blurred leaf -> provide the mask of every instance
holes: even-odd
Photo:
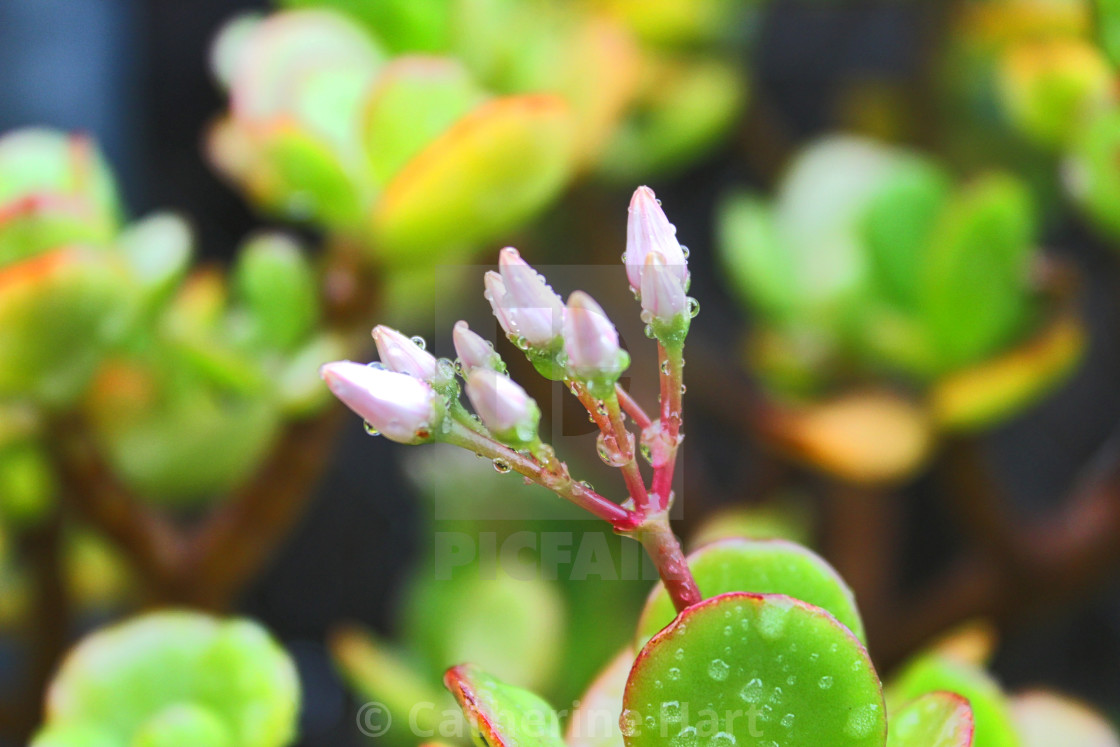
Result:
[[[784,596],[729,593],[694,604],[647,644],[638,656],[626,687],[621,727],[628,747],[664,747],[667,735],[683,742],[702,734],[714,744],[758,743],[757,731],[779,738],[783,747],[882,747],[886,738],[886,723],[879,680],[863,646],[828,614],[815,607]],[[757,717],[745,717],[744,709],[753,707]]]
[[[624,743],[619,724],[619,717],[622,712],[624,691],[635,657],[634,651],[628,646],[614,657],[599,673],[583,695],[578,698],[576,707],[570,717],[565,733],[565,741],[569,747],[623,747]]]
[[[1079,747],[1120,747],[1120,739],[1111,723],[1086,705],[1060,694],[1039,690],[1016,695],[1012,700],[1013,717],[1022,739],[1022,747],[1052,747],[1059,744],[1075,745]]]
[[[300,694],[295,667],[281,648],[256,624],[242,620],[222,621],[199,613],[174,611],[148,614],[91,634],[71,652],[58,672],[47,695],[47,718],[43,733],[32,742],[32,747],[98,745],[93,737],[84,740],[73,735],[102,734],[114,745],[160,746],[184,743],[174,740],[188,734],[205,741],[189,743],[207,747],[284,747],[294,737]]]
[[[689,534],[688,547],[697,549],[714,542],[736,538],[759,540],[781,539],[805,546],[811,545],[813,538],[813,511],[801,494],[782,494],[763,503],[756,503],[733,505],[707,512],[699,524]]]
[[[921,301],[926,323],[944,369],[951,369],[983,358],[1007,345],[1026,320],[1029,296],[1029,265],[1034,249],[1034,222],[1030,198],[1025,188],[1011,177],[993,174],[979,179],[953,198],[943,213],[934,234],[923,280]]]
[[[977,667],[941,654],[929,653],[917,657],[906,665],[889,683],[886,691],[888,707],[893,715],[912,700],[932,692],[945,691],[959,694],[969,701],[974,715],[976,747],[1017,747],[1020,743],[1015,731],[1009,706],[998,685],[987,673]]]
[[[748,592],[756,594],[782,594],[825,609],[861,641],[865,638],[863,625],[851,591],[832,567],[824,560],[808,549],[783,540],[752,540],[737,538],[714,542],[690,554],[687,561],[702,595],[707,598],[730,592]],[[653,590],[647,602],[638,625],[636,645],[639,649],[676,617],[676,611],[664,587],[659,584]]]
[[[483,100],[485,94],[475,84],[465,69],[456,60],[439,58],[403,57],[388,64],[383,70],[367,103],[364,118],[364,141],[375,179],[383,185],[432,141]]]
[[[762,201],[743,193],[736,193],[724,200],[720,207],[717,222],[719,234],[718,245],[728,280],[746,304],[763,309],[770,318],[782,318],[798,305],[795,269],[792,265],[792,257],[778,235],[772,210]]]
[[[506,567],[488,569],[492,576],[484,579],[476,566],[469,566],[453,579],[438,579],[431,569],[421,573],[409,590],[405,616],[404,634],[415,650],[422,653],[430,664],[433,676],[455,662],[482,661],[504,679],[529,687],[546,685],[560,661],[560,651],[566,622],[563,602],[555,586],[538,577],[531,566],[511,570]]]
[[[371,218],[378,252],[390,263],[417,263],[447,256],[449,251],[473,247],[483,241],[494,241],[540,209],[564,186],[571,167],[572,122],[564,101],[550,95],[498,98],[475,109],[415,157],[388,185]]]
[[[319,303],[316,274],[296,242],[283,234],[265,233],[253,237],[240,248],[233,274],[233,281],[240,298],[246,306],[254,327],[254,341],[269,348],[288,352],[306,340],[319,319]]]
[[[117,245],[128,263],[134,278],[152,304],[161,302],[167,298],[189,269],[193,243],[191,227],[184,218],[172,213],[156,213],[128,226],[117,239]]]
[[[1060,312],[1031,338],[1002,355],[946,376],[936,383],[930,394],[930,405],[933,418],[941,427],[966,430],[988,427],[1008,414],[1023,408],[1040,398],[1064,381],[1081,360],[1087,346],[1087,334],[1081,321],[1071,313]]]
[[[1094,0],[1097,37],[1101,46],[1114,66],[1120,63],[1120,0]]]
[[[324,361],[345,359],[348,347],[340,337],[328,333],[313,338],[295,352],[282,364],[282,368],[276,377],[276,387],[279,399],[285,415],[297,418],[306,417],[319,411],[333,399],[319,376],[319,369]]]
[[[57,488],[53,466],[45,449],[40,443],[29,441],[0,448],[0,518],[11,526],[26,527],[36,524],[47,515],[54,504]]]
[[[972,747],[974,734],[973,715],[967,699],[952,693],[938,692],[921,696],[891,716],[887,747]]]
[[[445,49],[450,31],[449,26],[450,17],[448,0],[280,0],[281,5],[291,8],[306,8],[313,7],[328,8],[342,12],[361,22],[392,52],[433,52]]]
[[[942,169],[923,159],[903,159],[871,199],[863,219],[862,229],[876,280],[886,299],[904,309],[913,309],[919,300],[922,265],[928,259],[927,246],[944,204],[949,199],[952,186],[948,176]]]
[[[522,745],[533,745],[537,747],[566,747],[559,731],[559,720],[554,710],[544,701],[528,691],[504,683],[472,665],[461,665],[448,670],[444,679],[445,685],[459,703],[470,725],[477,744],[492,747],[518,747]]]
[[[121,335],[132,303],[131,290],[122,269],[106,254],[78,249],[61,249],[0,269],[0,395],[22,396],[53,405],[68,404],[78,395],[93,373],[107,343]]]
[[[1073,139],[1063,175],[1067,189],[1096,225],[1113,239],[1120,238],[1120,108],[1105,111],[1094,117],[1080,129]]]

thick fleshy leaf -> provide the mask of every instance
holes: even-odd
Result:
[[[54,467],[44,446],[35,440],[0,447],[0,520],[14,527],[24,527],[34,525],[47,515],[52,507],[57,489]]]
[[[890,719],[887,747],[972,747],[975,728],[971,707],[965,698],[954,693],[936,692],[919,697],[892,715]]]
[[[792,255],[782,243],[775,224],[773,212],[764,202],[745,193],[733,195],[724,201],[719,210],[719,247],[728,280],[746,303],[761,310],[770,317],[779,319],[796,307],[798,299],[796,275]]]
[[[40,128],[28,128],[8,133],[0,139],[0,266],[42,250],[55,249],[63,244],[81,240],[92,243],[103,243],[111,237],[119,223],[120,208],[112,174],[94,145],[86,138]]]
[[[705,744],[714,746],[780,744],[784,747],[882,747],[886,738],[886,722],[879,680],[864,648],[849,630],[823,610],[785,596],[729,593],[693,605],[650,641],[638,656],[626,687],[621,725],[627,747],[665,747],[676,744]]]
[[[956,693],[967,699],[973,711],[975,726],[975,746],[980,747],[1017,747],[1021,744],[1014,726],[1009,704],[998,684],[981,668],[943,654],[932,653],[921,655],[903,668],[888,685],[886,692],[888,705],[892,717],[909,702],[928,693],[943,691]]]
[[[472,665],[461,665],[448,669],[443,681],[461,707],[479,747],[565,747],[559,728],[559,720],[554,710],[543,700],[528,691],[503,683]]]
[[[344,13],[361,22],[391,51],[400,53],[441,51],[447,46],[451,16],[448,0],[281,0],[280,5],[291,8],[329,8]]]
[[[1083,324],[1073,311],[1061,310],[1030,339],[1004,354],[946,376],[936,382],[930,393],[931,416],[942,428],[969,430],[984,428],[1038,399],[1065,380],[1081,360],[1086,348],[1087,334]]]
[[[449,250],[471,248],[483,241],[493,241],[543,207],[562,188],[571,170],[572,121],[564,101],[553,96],[524,96],[496,99],[478,107],[417,155],[388,185],[371,218],[378,249],[387,261],[413,263],[445,254]]]
[[[128,226],[117,239],[117,245],[129,266],[134,279],[151,302],[157,302],[166,298],[185,275],[189,267],[192,252],[193,238],[191,228],[185,219],[173,213],[156,213]]]
[[[624,743],[619,724],[619,718],[623,708],[624,692],[635,657],[634,651],[628,645],[601,670],[587,690],[578,700],[578,706],[571,715],[565,733],[565,741],[569,747],[623,747]]]
[[[739,538],[719,541],[702,547],[688,556],[687,561],[702,595],[706,598],[730,592],[749,592],[757,594],[782,594],[825,609],[862,641],[864,637],[863,625],[851,591],[832,567],[824,560],[808,549],[784,540],[753,540]],[[637,644],[639,648],[676,617],[676,611],[663,586],[658,584],[649,597],[638,625]]]
[[[246,620],[222,620],[194,612],[174,611],[148,614],[90,634],[66,659],[48,690],[46,725],[33,747],[58,744],[67,747],[98,743],[70,738],[61,741],[54,735],[85,730],[90,734],[102,733],[116,745],[143,745],[147,747],[191,743],[214,747],[285,747],[294,736],[300,694],[297,674],[291,660],[262,627]],[[181,740],[188,734],[204,741]]]
[[[1120,149],[1120,109],[1112,108],[1101,113],[1079,130],[1072,142],[1063,173],[1066,188],[1098,227],[1115,239],[1120,237]]]
[[[764,503],[758,504],[728,506],[708,513],[688,537],[688,547],[694,549],[722,540],[740,538],[759,540],[782,539],[804,546],[811,546],[813,541],[813,510],[802,494],[792,493],[782,494]]]
[[[55,404],[67,402],[77,396],[92,374],[106,344],[121,334],[133,301],[132,290],[122,268],[106,253],[77,249],[62,249],[43,254],[0,270],[0,382],[0,394],[17,395]]]
[[[282,408],[285,415],[297,418],[305,417],[319,411],[333,399],[328,388],[323,386],[319,370],[324,361],[341,360],[345,358],[349,349],[342,337],[335,334],[326,333],[313,338],[293,353],[283,364],[275,379],[276,391]]]
[[[1033,253],[1034,221],[1029,194],[1021,183],[1005,175],[990,175],[979,180],[954,197],[944,211],[933,233],[921,289],[922,315],[942,370],[949,370],[981,359],[1007,345],[1026,320],[1029,309],[1029,264]]]
[[[631,116],[620,125],[613,138],[603,150],[601,172],[616,181],[633,180],[638,175],[668,172],[682,168],[717,143],[732,125],[746,104],[750,85],[737,68],[718,60],[683,56],[661,59],[644,59],[642,67],[648,74],[643,94],[632,108]]]
[[[564,604],[555,586],[532,574],[529,568],[498,568],[493,577],[483,578],[472,566],[452,578],[440,579],[429,569],[410,589],[405,621],[409,642],[426,657],[435,676],[453,662],[471,661],[486,662],[486,668],[503,679],[534,687],[545,685],[559,663],[565,628]]]
[[[870,201],[862,223],[862,229],[877,286],[888,301],[903,308],[912,309],[918,301],[922,263],[928,258],[926,248],[932,231],[951,190],[951,181],[944,171],[924,159],[905,159]]]
[[[474,82],[464,67],[455,60],[442,58],[402,57],[387,65],[382,71],[366,106],[364,117],[364,144],[375,179],[381,184],[388,182],[406,163],[458,120],[482,101],[484,93]]]
[[[1022,740],[1022,747],[1053,747],[1057,745],[1069,745],[1077,747],[1120,747],[1120,738],[1108,720],[1083,703],[1059,694],[1040,690],[1027,692],[1015,696],[1012,700],[1012,711],[1014,720]]]
[[[913,403],[891,392],[879,391],[858,391],[834,399],[804,406],[776,407],[763,424],[773,442],[788,450],[792,455],[830,473],[849,481],[868,484],[896,481],[907,477],[923,464],[934,444],[928,416]]]
[[[391,714],[410,713],[418,732],[433,733],[441,726],[445,702],[450,697],[422,672],[416,662],[410,661],[405,652],[396,649],[390,644],[377,638],[367,631],[344,627],[331,636],[330,647],[337,666],[353,688],[366,698],[385,704]],[[390,724],[385,737],[389,739],[411,735],[409,723]],[[431,704],[433,707],[416,707],[422,704]]]
[[[288,351],[305,340],[318,320],[319,303],[315,272],[295,241],[281,234],[262,234],[250,240],[241,248],[234,271],[234,284],[254,326],[254,342],[267,348]]]

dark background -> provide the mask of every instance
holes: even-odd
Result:
[[[262,222],[209,168],[199,152],[202,129],[225,103],[207,72],[208,43],[223,21],[241,9],[266,7],[266,3],[231,0],[0,0],[0,131],[31,123],[90,132],[101,142],[120,179],[132,216],[165,206],[189,215],[198,229],[200,258],[220,261],[230,257],[239,238]],[[349,697],[334,675],[321,643],[332,623],[353,618],[385,630],[403,572],[415,558],[420,506],[410,497],[397,464],[400,450],[367,439],[354,419],[338,446],[334,464],[306,521],[243,600],[243,611],[259,618],[285,640],[299,661],[306,692],[303,745],[358,745]],[[857,77],[905,81],[920,67],[921,38],[930,10],[923,4],[859,4],[853,8],[824,10],[793,3],[776,3],[763,19],[753,63],[757,88],[793,140],[800,141],[833,127],[832,104],[843,85]],[[1092,280],[1085,302],[1093,331],[1092,348],[1084,368],[1055,397],[991,435],[987,444],[1000,476],[1026,510],[1043,510],[1054,503],[1120,421],[1120,352],[1116,340],[1115,258],[1076,224],[1049,226],[1046,247],[1075,258]],[[1028,621],[1005,637],[994,669],[1012,687],[1043,683],[1083,696],[1117,716],[1120,703],[1120,584],[1114,583],[1079,608]],[[711,265],[712,207],[725,186],[760,181],[729,146],[681,175],[654,184],[692,250],[696,294],[704,303],[693,334],[710,349],[730,348],[728,332],[742,326],[741,314],[719,285]],[[906,574],[911,578],[926,577],[944,562],[956,538],[925,477],[907,490]],[[689,428],[699,436],[716,495],[706,502],[742,497],[737,482],[754,462],[701,415]]]

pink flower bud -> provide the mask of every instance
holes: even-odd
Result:
[[[652,250],[661,253],[664,263],[681,284],[683,292],[689,276],[685,254],[676,237],[676,229],[668,220],[652,190],[642,185],[634,193],[629,208],[625,262],[629,283],[636,293],[642,293],[642,274],[646,265],[646,258]]]
[[[516,335],[514,323],[508,312],[506,299],[507,293],[505,284],[500,274],[493,271],[487,271],[484,276],[484,285],[485,289],[484,296],[490,303],[494,315],[507,335],[512,336]]]
[[[426,382],[407,374],[349,361],[340,361],[322,365],[319,373],[334,395],[375,429],[391,440],[403,443],[415,443],[429,439],[439,417],[436,405],[436,394]]]
[[[667,324],[688,311],[688,299],[678,276],[673,272],[673,268],[666,265],[663,255],[659,252],[653,251],[647,255],[641,278],[641,303],[644,313],[654,320]]]
[[[570,295],[564,321],[564,342],[569,368],[576,377],[584,379],[617,377],[628,364],[628,357],[620,348],[617,330],[600,306],[587,294],[581,291],[576,291]]]
[[[540,412],[536,404],[520,386],[507,376],[491,369],[475,368],[468,375],[466,381],[466,392],[477,415],[494,436],[506,443],[524,443],[536,438]]]
[[[504,370],[504,364],[491,343],[469,329],[467,322],[458,320],[453,329],[453,340],[460,364],[465,375],[475,368],[482,368],[498,370]]]
[[[433,379],[438,371],[437,359],[415,342],[394,329],[379,324],[371,331],[382,365],[390,371],[407,374],[426,381]]]
[[[511,335],[523,338],[532,347],[546,347],[552,344],[562,331],[563,304],[559,296],[548,286],[543,277],[522,259],[516,249],[508,246],[499,253],[499,271],[506,291],[499,301],[496,294],[492,292],[491,304],[500,303],[512,330],[503,326]]]

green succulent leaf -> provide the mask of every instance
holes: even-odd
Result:
[[[173,213],[156,213],[128,226],[117,239],[117,246],[124,256],[133,277],[143,293],[153,304],[165,300],[187,273],[191,259],[193,240],[191,228],[185,219]]]
[[[1080,129],[1074,138],[1067,158],[1065,183],[1069,191],[1096,225],[1114,239],[1120,237],[1120,165],[1120,109],[1109,109],[1097,116]]]
[[[634,652],[628,645],[604,667],[578,701],[578,706],[572,713],[565,732],[565,741],[569,747],[625,747],[619,723],[619,717],[622,711],[625,688],[635,657]]]
[[[882,747],[886,738],[886,722],[879,680],[862,644],[827,612],[789,597],[734,592],[708,599],[685,610],[672,624],[654,637],[640,652],[627,683],[621,725],[627,747],[668,747],[675,744],[744,745],[755,747],[777,742],[786,747]]]
[[[717,223],[719,232],[719,249],[729,282],[747,304],[761,309],[772,318],[781,318],[797,305],[795,272],[790,254],[783,245],[776,229],[773,212],[766,203],[745,193],[737,193],[725,200],[720,207]]]
[[[246,620],[221,620],[195,612],[169,611],[141,616],[90,635],[66,658],[48,692],[46,725],[31,747],[168,747],[187,744],[203,747],[284,747],[293,739],[300,696],[297,674],[290,659],[261,627]]]
[[[924,319],[942,366],[949,369],[980,359],[1008,344],[1016,331],[1022,327],[1029,309],[1029,266],[1034,247],[1034,224],[1030,197],[1022,184],[1008,176],[993,174],[980,179],[955,196],[944,211],[934,233],[924,274],[921,299]]]
[[[757,594],[782,594],[825,609],[860,640],[864,641],[864,629],[851,591],[828,563],[808,549],[784,540],[752,540],[737,538],[717,541],[702,547],[688,556],[688,564],[703,596],[710,597],[730,592],[749,592]],[[676,617],[675,609],[663,586],[659,583],[650,595],[639,621],[636,644],[639,648]]]
[[[40,402],[56,405],[72,402],[88,382],[107,345],[123,332],[133,305],[133,292],[123,268],[105,253],[81,249],[62,249],[43,254],[0,270],[0,362],[0,395],[24,396]]]
[[[446,48],[450,31],[451,14],[447,0],[281,0],[280,5],[290,8],[327,8],[344,13],[364,24],[390,52],[436,52]]]
[[[905,159],[872,198],[863,219],[862,228],[877,286],[888,301],[910,310],[916,306],[920,295],[920,278],[929,240],[944,205],[950,196],[952,184],[944,171],[924,159]]]
[[[444,683],[460,705],[466,717],[476,744],[483,747],[565,747],[559,728],[559,720],[554,710],[544,701],[530,692],[504,683],[471,665],[459,665],[448,670],[444,678]]]
[[[484,94],[461,65],[454,60],[439,58],[405,57],[391,63],[384,68],[366,107],[364,125],[365,146],[374,176],[379,184],[385,184],[409,161],[459,119],[483,101]]]
[[[1020,746],[1009,704],[998,684],[982,669],[955,658],[937,653],[922,654],[903,668],[887,687],[887,702],[891,714],[896,714],[909,702],[929,693],[940,691],[956,693],[967,699],[973,711],[975,726],[975,747],[1016,747]]]
[[[377,250],[390,262],[412,264],[471,248],[483,241],[494,240],[543,207],[565,184],[572,166],[572,120],[563,100],[548,95],[497,98],[473,110],[416,156],[389,182],[371,217]]]
[[[54,469],[46,450],[42,444],[34,441],[27,441],[0,448],[0,520],[16,526],[26,526],[33,525],[46,516],[53,503],[57,489]]]
[[[971,707],[965,698],[954,693],[936,692],[924,695],[912,701],[890,717],[887,747],[972,747],[975,728]]]
[[[281,234],[261,234],[248,242],[240,251],[234,271],[234,284],[247,309],[255,330],[255,341],[266,348],[289,351],[305,341],[318,321],[319,303],[315,271],[295,241]]]

